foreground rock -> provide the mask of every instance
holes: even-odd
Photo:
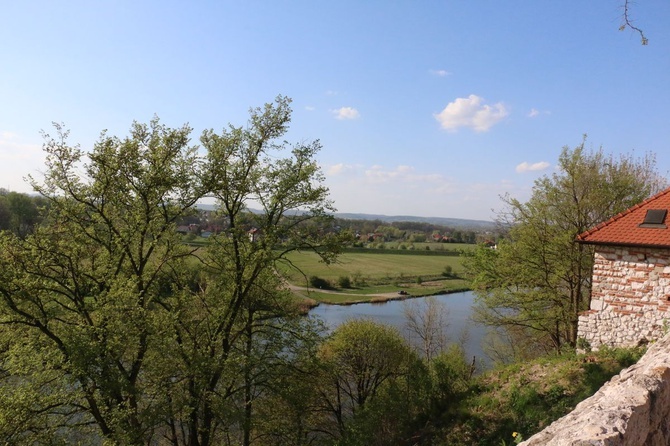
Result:
[[[662,446],[670,445],[670,334],[653,345],[638,363],[623,371],[603,386],[596,394],[580,403],[573,412],[558,420],[544,430],[525,441],[521,445],[586,446],[625,446],[629,445]]]

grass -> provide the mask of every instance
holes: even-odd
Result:
[[[409,296],[422,296],[447,292],[460,291],[468,289],[468,282],[457,277],[463,271],[460,257],[448,256],[402,255],[379,253],[345,253],[340,256],[337,263],[329,265],[320,262],[318,256],[312,253],[292,253],[286,258],[296,268],[292,269],[287,266],[281,271],[292,285],[303,287],[308,287],[307,277],[315,276],[324,279],[340,294],[328,293],[313,289],[302,290],[299,294],[321,302],[334,303],[350,303],[389,299],[400,290],[405,290]],[[336,288],[340,277],[349,277],[352,288]],[[452,276],[446,278],[444,274],[447,267],[451,269]],[[386,294],[386,296],[374,296],[379,294]]]
[[[577,404],[593,394],[606,382],[624,368],[634,364],[644,353],[643,348],[631,349],[607,349],[585,356],[572,353],[556,357],[547,357],[494,369],[476,378],[453,411],[454,416],[442,426],[444,445],[501,444],[501,440],[512,442],[512,431],[521,432],[526,439],[573,409]]]
[[[454,274],[458,274],[462,272],[461,258],[456,256],[436,256],[406,255],[355,253],[346,253],[341,255],[335,264],[327,265],[321,262],[316,254],[295,252],[288,255],[287,259],[308,277],[314,275],[335,282],[341,276],[349,276],[354,279],[358,276],[367,281],[378,283],[403,282],[418,277],[439,277],[444,271],[446,266],[450,266]],[[304,284],[304,279],[299,272],[284,270],[291,282],[298,285],[301,280]]]

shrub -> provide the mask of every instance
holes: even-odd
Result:
[[[341,288],[351,288],[351,279],[347,276],[339,276],[338,279],[338,286]]]
[[[355,287],[361,287],[366,285],[366,282],[360,271],[355,271],[352,275],[352,282]]]
[[[330,283],[325,279],[321,278],[317,276],[311,276],[309,279],[310,286],[314,288],[323,289],[330,289],[331,287]]]

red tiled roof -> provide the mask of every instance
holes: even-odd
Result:
[[[670,210],[670,189],[669,188],[600,224],[594,228],[579,235],[577,241],[590,244],[600,244],[634,246],[663,247],[670,248],[670,211],[669,211],[665,221],[666,228],[654,227],[638,227],[645,219],[647,210],[656,209]]]

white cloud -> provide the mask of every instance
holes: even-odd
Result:
[[[332,90],[328,90],[324,93],[328,96],[335,96],[339,93],[336,91]]]
[[[496,216],[492,210],[501,207],[499,195],[501,190],[508,191],[515,196],[522,195],[513,183],[495,182],[471,182],[463,181],[430,170],[426,171],[409,165],[398,165],[391,167],[379,165],[348,165],[344,163],[330,167],[331,170],[347,174],[326,176],[326,182],[338,212],[360,212],[373,214],[435,216],[464,218],[491,219]]]
[[[355,172],[358,167],[360,166],[342,163],[338,163],[327,168],[326,171],[329,176],[334,176],[343,175],[351,172]]]
[[[438,174],[424,174],[416,173],[414,167],[405,165],[399,165],[392,169],[385,169],[383,166],[375,165],[365,171],[365,177],[368,182],[375,183],[380,183],[401,182],[405,184],[420,183],[440,183],[443,177]]]
[[[435,119],[439,122],[442,128],[451,131],[455,131],[461,127],[469,127],[478,132],[488,131],[493,126],[509,114],[502,102],[491,105],[484,104],[482,98],[473,94],[465,98],[457,98],[446,106],[443,111],[438,114],[434,114]]]
[[[355,108],[349,107],[342,107],[339,109],[332,110],[333,115],[334,114],[336,119],[343,120],[351,120],[356,119],[360,117],[360,113]]]
[[[549,111],[540,111],[534,108],[531,108],[530,112],[526,115],[530,118],[534,118],[542,114],[543,115],[548,115],[552,113]]]
[[[521,173],[533,171],[539,171],[547,169],[551,164],[547,162],[544,161],[531,164],[527,162],[523,162],[516,166],[516,172]]]
[[[308,111],[314,111],[315,109],[315,107],[310,105],[306,105],[308,106],[305,106],[305,110]]]
[[[452,74],[451,72],[444,70],[440,69],[438,70],[429,70],[429,73],[436,76],[443,77],[448,76]]]

